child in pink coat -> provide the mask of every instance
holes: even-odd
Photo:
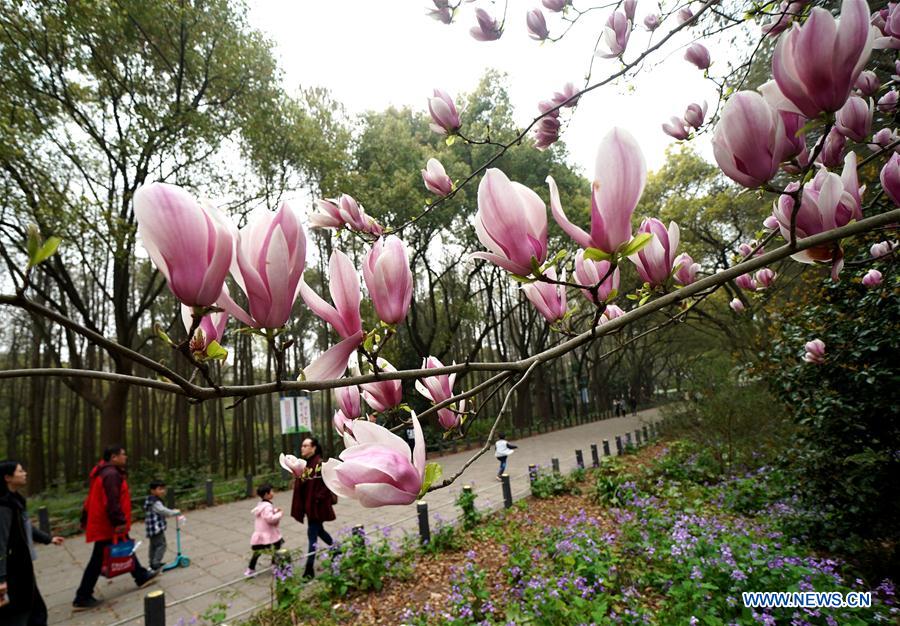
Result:
[[[283,514],[281,509],[274,506],[272,502],[274,495],[271,485],[267,483],[257,487],[257,493],[261,499],[259,503],[252,511],[255,517],[254,531],[251,537],[251,545],[253,552],[248,568],[245,572],[244,576],[252,576],[256,574],[255,568],[259,558],[264,551],[274,551],[280,549],[284,542],[279,527],[280,520]]]

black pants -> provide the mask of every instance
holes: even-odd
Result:
[[[308,549],[309,555],[307,559],[304,572],[304,576],[312,577],[314,572],[313,568],[315,560],[315,552],[317,545],[317,541],[320,537],[327,545],[333,545],[333,538],[325,531],[323,522],[307,519]]]
[[[48,620],[48,615],[46,606],[36,586],[34,586],[33,595],[30,608],[24,608],[18,607],[16,602],[11,602],[0,609],[0,623],[4,626],[47,626]]]
[[[96,541],[90,559],[86,567],[82,578],[81,583],[76,592],[75,602],[84,602],[91,598],[102,569],[104,549],[112,543],[111,541]],[[133,556],[134,562],[134,568],[131,573],[136,584],[141,585],[148,579],[149,573],[138,561],[137,556]]]
[[[263,553],[271,550],[274,554],[274,551],[280,549],[284,543],[284,539],[280,539],[276,542],[271,544],[255,544],[251,546],[253,553],[250,561],[248,567],[251,570],[255,570],[258,560]]]

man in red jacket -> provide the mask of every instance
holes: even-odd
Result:
[[[113,445],[104,449],[103,458],[91,471],[89,492],[82,514],[82,525],[85,530],[87,542],[94,542],[94,547],[73,603],[75,610],[89,609],[98,605],[100,601],[93,597],[93,591],[101,572],[105,547],[110,545],[115,537],[127,538],[131,523],[131,503],[125,468],[128,458],[122,445]],[[143,587],[158,575],[158,571],[149,570],[141,566],[134,555],[134,568],[131,573],[138,587]]]

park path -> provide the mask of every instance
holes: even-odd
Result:
[[[128,575],[110,580],[100,578],[94,595],[104,603],[91,611],[73,613],[71,603],[92,547],[80,536],[69,538],[63,546],[38,546],[38,558],[35,565],[40,588],[48,606],[51,625],[82,626],[109,626],[133,618],[128,624],[142,625],[143,600],[146,593],[155,589],[165,590],[166,603],[179,602],[166,610],[166,624],[178,626],[204,622],[200,617],[215,603],[226,604],[229,620],[246,614],[269,599],[272,576],[265,572],[252,579],[241,580],[249,555],[249,538],[253,527],[251,512],[256,501],[250,499],[187,512],[187,523],[182,533],[183,552],[191,558],[190,566],[161,574],[157,582],[138,592]],[[575,450],[582,448],[586,465],[591,465],[590,444],[596,443],[602,456],[602,439],[609,439],[612,454],[616,454],[614,438],[658,419],[657,409],[649,409],[632,416],[602,420],[514,441],[520,446],[510,458],[509,471],[514,496],[521,497],[528,493],[527,465],[549,465],[552,457],[558,458],[563,472],[576,467]],[[453,503],[464,484],[471,484],[478,497],[476,505],[479,509],[496,508],[503,504],[500,483],[496,481],[497,462],[490,450],[475,462],[455,484],[426,496],[433,525],[436,513],[446,520],[456,519],[457,510]],[[338,519],[327,526],[332,534],[360,523],[369,529],[390,526],[398,530],[414,532],[417,528],[414,505],[366,509],[353,500],[342,499],[334,508]],[[281,527],[288,549],[306,549],[306,529],[286,514]],[[475,451],[469,451],[437,458],[446,477],[456,472]],[[290,510],[290,492],[278,492],[274,503],[286,511]],[[169,527],[167,556],[170,560],[175,551],[175,532]],[[147,539],[137,550],[143,564],[147,563]],[[136,539],[143,537],[143,524],[139,524],[131,535]],[[222,592],[201,593],[219,585],[226,586]],[[267,564],[264,556],[260,568]]]

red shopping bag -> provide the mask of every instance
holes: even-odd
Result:
[[[135,560],[133,555],[135,547],[135,542],[127,537],[114,537],[113,542],[105,547],[101,569],[101,574],[107,578],[112,578],[123,574],[132,572],[135,567]]]

